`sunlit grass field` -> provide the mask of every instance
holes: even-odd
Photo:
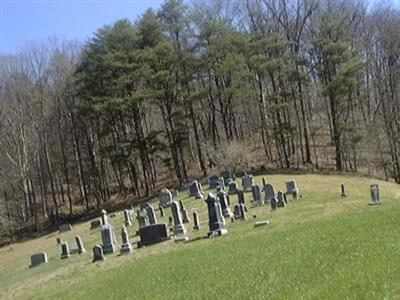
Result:
[[[57,232],[32,240],[14,244],[0,249],[0,299],[7,299],[395,299],[400,298],[400,185],[362,177],[330,175],[266,175],[266,179],[278,189],[285,190],[285,180],[295,178],[302,194],[301,200],[289,202],[289,206],[272,213],[267,206],[249,209],[247,221],[227,222],[228,234],[214,239],[206,239],[208,219],[205,202],[188,197],[186,191],[179,194],[190,213],[195,209],[200,212],[201,231],[193,231],[192,224],[186,224],[190,241],[186,243],[177,243],[172,240],[144,248],[136,249],[133,254],[121,256],[117,254],[107,255],[105,261],[92,263],[92,246],[101,243],[100,229],[90,230],[90,222],[73,224],[73,231],[61,235]],[[61,260],[56,238],[60,237],[69,242],[70,247],[75,245],[74,235],[80,235],[88,252],[82,255],[75,254],[69,259]],[[31,254],[42,251],[48,252],[49,264],[29,269]],[[370,197],[369,185],[376,182],[380,184],[382,206],[369,206]],[[119,244],[123,218],[122,214],[108,220],[114,225]],[[134,236],[138,226],[136,219],[129,229],[131,241],[135,242],[139,239]],[[345,183],[349,195],[345,199],[340,196],[340,183]],[[162,219],[157,211],[158,222],[167,222],[171,212],[168,208]],[[254,228],[254,222],[269,219],[270,225]],[[246,193],[246,199],[250,208],[251,193]],[[231,210],[238,199],[231,196]],[[257,177],[256,182],[261,185],[261,177]],[[158,200],[154,199],[154,205],[158,208]]]

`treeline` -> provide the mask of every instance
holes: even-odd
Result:
[[[258,166],[285,168],[328,168],[343,171],[360,171],[400,182],[400,11],[390,6],[367,8],[363,2],[351,0],[225,0],[183,2],[176,0],[167,0],[158,11],[150,10],[133,22],[124,19],[100,29],[84,44],[55,40],[27,47],[21,53],[0,57],[0,224],[8,234],[32,224],[37,231],[47,222],[53,223],[98,209],[116,193],[129,195],[135,199],[153,194],[163,185],[182,184],[193,177],[210,174],[210,169],[227,167],[236,170]]]

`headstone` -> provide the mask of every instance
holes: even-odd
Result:
[[[157,224],[157,220],[154,208],[153,206],[149,205],[146,210],[147,212],[147,214],[149,222],[150,225]]]
[[[181,211],[182,219],[183,223],[190,223],[190,219],[188,213],[186,209],[184,209]]]
[[[215,189],[219,184],[219,179],[217,175],[213,175],[208,178],[208,180],[209,188],[211,189]]]
[[[164,208],[160,205],[159,204],[160,217],[164,217],[165,215]]]
[[[59,232],[61,233],[65,232],[70,231],[72,230],[72,226],[71,225],[67,223],[68,224],[63,224],[59,226]]]
[[[127,209],[125,209],[124,212],[124,222],[125,226],[131,226],[132,224],[131,219],[131,215]]]
[[[283,194],[283,199],[285,203],[286,206],[288,204],[287,195],[285,194]]]
[[[224,227],[224,222],[223,217],[221,213],[221,208],[218,197],[217,198],[214,194],[210,193],[205,201],[206,201],[208,210],[209,224],[209,228],[208,237],[212,236],[216,236],[226,234],[228,231]]]
[[[193,181],[189,187],[189,191],[190,195],[191,196],[195,197],[197,199],[201,199],[203,197],[202,193],[202,189],[200,183],[199,184],[196,180],[194,181]]]
[[[269,204],[271,200],[276,198],[276,193],[274,188],[272,184],[267,183],[267,184],[264,185],[264,200],[266,204]]]
[[[94,220],[90,222],[91,226],[90,229],[95,229],[101,227],[102,223],[101,225],[101,220],[97,219],[95,220]]]
[[[252,187],[254,184],[254,177],[252,175],[246,174],[246,175],[242,177],[242,186],[244,191],[251,191]]]
[[[57,239],[56,237],[56,241],[57,245],[62,245],[60,244],[64,241],[62,239],[58,237]]]
[[[223,177],[220,177],[219,180],[219,186],[221,190],[225,190],[225,182]]]
[[[108,224],[108,222],[107,211],[103,209],[101,212],[101,224],[104,225]]]
[[[296,181],[293,179],[286,181],[286,194],[290,194],[292,195],[294,200],[297,200],[298,198],[299,192]]]
[[[180,210],[180,206],[177,201],[173,201],[171,205],[172,216],[174,221],[174,224],[173,231],[175,235],[184,234],[187,232],[184,224],[183,223],[181,214]]]
[[[239,206],[240,219],[243,220],[247,220],[246,211],[246,209],[243,203],[240,203]]]
[[[169,216],[168,221],[168,225],[169,227],[173,226],[173,217],[171,216]]]
[[[261,190],[259,186],[255,184],[255,185],[252,186],[252,194],[253,198],[254,206],[260,206],[262,205],[262,201]]]
[[[146,210],[139,210],[138,208],[137,213],[137,217],[136,217],[138,222],[139,228],[144,227],[148,225],[148,218],[146,212]]]
[[[102,226],[101,232],[102,242],[102,246],[104,254],[114,253],[117,251],[115,233],[114,228],[111,224],[107,224]]]
[[[101,261],[105,260],[104,251],[103,253],[103,248],[99,245],[95,245],[93,248],[93,258],[92,262]]]
[[[48,258],[47,253],[43,252],[42,253],[38,253],[33,255],[31,255],[31,263],[29,267],[34,267],[44,263],[48,263]]]
[[[193,213],[193,218],[194,224],[193,229],[195,230],[199,230],[200,228],[199,215],[195,210]]]
[[[164,241],[168,239],[169,238],[167,226],[166,224],[151,224],[153,225],[146,226],[139,229],[139,232],[140,240],[138,243],[138,247],[146,246]]]
[[[122,243],[120,251],[121,254],[124,254],[131,253],[133,250],[132,246],[130,242],[128,233],[127,229],[123,224],[121,231],[121,237]]]
[[[159,194],[159,197],[160,205],[164,208],[170,207],[171,203],[173,199],[172,193],[166,188],[162,188]]]
[[[239,189],[240,190],[237,190],[238,203],[241,203],[246,204],[245,198],[244,191]]]
[[[83,242],[80,236],[76,236],[75,238],[77,247],[78,249],[78,253],[81,254],[85,253],[86,251],[85,247],[84,246]]]
[[[228,197],[227,193],[225,191],[221,190],[221,191],[217,193],[217,198],[218,196],[221,207],[222,211],[222,215],[227,218],[231,217],[232,216],[232,212],[230,210],[227,197]]]
[[[270,200],[271,210],[271,211],[275,211],[277,208],[277,200],[278,199],[274,198]]]
[[[345,185],[343,184],[341,184],[341,197],[347,197],[347,193],[345,189]]]
[[[238,189],[238,185],[236,181],[233,181],[229,183],[228,188],[228,193],[230,194],[234,194],[236,193]]]
[[[240,219],[241,217],[240,209],[239,204],[236,204],[234,207],[234,212],[233,212],[235,220],[236,219]]]
[[[277,207],[285,207],[286,205],[285,201],[284,200],[284,196],[283,192],[279,191],[278,190],[277,197]]]
[[[61,259],[66,259],[70,257],[71,255],[69,250],[69,246],[67,242],[63,242],[61,245]]]
[[[235,176],[234,176],[233,172],[232,172],[229,170],[224,170],[220,172],[220,176],[223,178],[225,186],[226,185],[228,185],[229,178],[233,180]]]
[[[373,184],[370,186],[371,200],[370,204],[373,205],[377,205],[381,204],[380,194],[379,185],[377,184]]]

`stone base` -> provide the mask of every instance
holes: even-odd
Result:
[[[128,254],[133,252],[133,250],[132,246],[128,244],[123,244],[125,245],[121,245],[120,253],[123,254]]]
[[[71,254],[67,254],[65,255],[61,255],[61,259],[67,259],[71,257]]]
[[[113,244],[110,244],[106,245],[102,245],[104,255],[113,253],[117,252],[117,249],[115,245]]]
[[[107,258],[103,257],[102,258],[100,257],[96,257],[98,258],[94,257],[92,261],[93,263],[99,261],[103,261]]]
[[[183,236],[178,236],[175,238],[175,242],[184,242],[189,241],[189,238],[187,236],[181,235]]]
[[[214,236],[219,236],[224,235],[228,233],[228,230],[225,228],[220,228],[222,229],[213,230],[215,231],[210,231],[207,233],[207,237]]]
[[[187,232],[186,228],[180,225],[176,226],[174,226],[173,229],[174,234],[177,235],[182,234],[186,234]]]

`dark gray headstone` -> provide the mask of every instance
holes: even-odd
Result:
[[[219,202],[219,199],[214,194],[210,193],[205,201],[206,201],[208,210],[209,224],[209,229],[208,236],[214,236],[226,234],[228,232],[224,225],[224,219],[223,219],[221,206]]]
[[[78,251],[79,254],[82,254],[86,252],[86,250],[84,246],[83,242],[80,236],[76,236],[75,238]]]
[[[90,229],[93,229],[100,228],[102,224],[101,221],[102,220],[97,219],[95,220],[94,220],[90,222],[91,226]]]
[[[146,246],[164,241],[168,239],[169,238],[168,234],[168,230],[166,224],[153,224],[139,229],[140,242],[138,242],[138,247]]]
[[[278,199],[274,198],[270,200],[271,210],[271,211],[275,211],[277,208],[277,200]]]
[[[195,181],[192,182],[189,187],[189,194],[197,199],[199,199],[203,197],[202,192],[201,184],[195,180]]]
[[[291,195],[292,195],[294,200],[297,200],[298,198],[299,192],[296,181],[293,179],[286,181],[286,194]]]
[[[61,245],[61,259],[66,259],[70,257],[71,256],[68,243],[67,242],[63,242]]]
[[[233,181],[229,183],[228,188],[228,193],[231,194],[236,194],[236,193],[238,189],[238,185],[236,181]]]
[[[159,196],[160,205],[164,208],[170,207],[171,203],[173,199],[172,193],[166,188],[164,188],[160,191]]]
[[[105,260],[105,258],[102,247],[99,245],[95,245],[93,248],[93,258],[92,262],[101,261]]]
[[[254,184],[254,177],[252,175],[246,174],[246,175],[242,177],[242,187],[244,191],[251,191],[251,189]]]
[[[226,192],[222,190],[217,193],[217,198],[218,196],[221,207],[222,211],[222,215],[227,218],[230,218],[232,215],[232,213],[228,205],[228,196]]]
[[[271,200],[275,198],[276,198],[276,193],[274,188],[272,184],[267,183],[267,184],[264,185],[264,200],[266,204],[270,203]]]
[[[285,207],[286,205],[285,201],[284,200],[284,196],[283,192],[279,191],[278,190],[277,197],[277,207]]]
[[[200,228],[199,215],[195,210],[193,213],[193,218],[194,224],[193,229],[195,230],[199,230]]]
[[[72,229],[72,226],[71,225],[67,223],[68,224],[63,224],[59,226],[59,232],[62,233],[69,231],[73,230]]]
[[[219,184],[219,179],[217,175],[213,175],[208,178],[208,180],[209,188],[211,189],[215,189]]]
[[[346,197],[347,195],[346,188],[345,190],[345,185],[343,184],[341,184],[341,197]]]
[[[146,210],[147,212],[147,214],[149,222],[150,225],[157,224],[157,220],[154,208],[153,206],[149,205]]]
[[[28,267],[34,267],[44,263],[48,263],[48,258],[47,253],[43,252],[42,253],[38,253],[33,255],[31,255],[31,265]]]
[[[254,185],[252,186],[252,190],[253,202],[254,206],[260,206],[262,205],[262,201],[261,190],[259,186],[258,185]]]
[[[107,225],[103,225],[101,230],[102,244],[103,253],[105,254],[114,253],[117,251],[116,240],[114,228],[111,224],[105,224]]]
[[[378,205],[381,204],[380,193],[379,185],[377,184],[373,184],[370,186],[371,200],[370,204],[374,205]]]

